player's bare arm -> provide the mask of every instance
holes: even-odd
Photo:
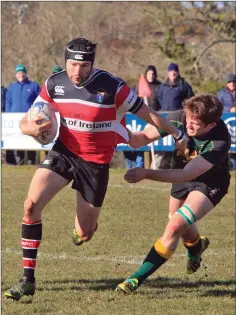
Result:
[[[133,148],[138,148],[147,145],[152,142],[155,141],[161,137],[157,129],[157,128],[152,125],[148,125],[145,129],[139,132],[132,133],[132,132],[128,130],[129,136],[129,140],[128,144]]]
[[[50,129],[51,125],[51,123],[50,121],[44,122],[42,124],[42,119],[41,117],[37,117],[36,119],[28,121],[27,117],[27,113],[22,119],[20,122],[20,127],[22,134],[30,136],[36,137],[40,136],[41,133]]]
[[[136,183],[144,179],[147,179],[155,181],[171,183],[186,182],[192,180],[206,172],[214,166],[202,157],[198,156],[187,164],[184,169],[175,169],[159,170],[155,170],[139,168],[135,168],[128,170],[124,176],[125,180],[130,183]]]
[[[178,141],[180,145],[180,149],[179,150],[184,152],[186,148],[187,144],[187,140],[183,133],[165,118],[158,114],[152,109],[144,104],[143,105],[137,112],[136,115],[150,124],[165,131],[167,133],[171,135]]]

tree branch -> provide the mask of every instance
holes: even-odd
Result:
[[[227,39],[223,39],[221,40],[217,40],[213,42],[205,48],[196,60],[195,63],[195,65],[199,65],[198,64],[200,60],[204,55],[207,51],[208,50],[213,46],[219,43],[226,42],[234,43],[236,42],[235,40]]]

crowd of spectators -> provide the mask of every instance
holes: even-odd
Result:
[[[195,95],[191,86],[181,75],[179,67],[176,63],[170,63],[167,69],[167,79],[162,83],[158,77],[156,67],[153,65],[148,65],[145,70],[140,76],[136,89],[137,94],[144,99],[144,102],[149,106],[156,111],[161,111],[166,112],[175,111],[181,109],[183,101]],[[226,85],[218,93],[218,97],[224,106],[224,112],[235,112],[236,106],[235,96],[236,74],[229,73],[226,78]],[[161,152],[154,152],[154,156],[152,156],[152,160],[151,168],[160,168],[164,169],[170,167],[172,159],[172,152]],[[126,168],[138,167],[142,167],[144,164],[142,151],[133,150],[133,151],[124,151],[125,164]],[[236,169],[236,153],[230,153],[231,169]]]

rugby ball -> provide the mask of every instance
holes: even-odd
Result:
[[[47,121],[51,121],[52,125],[50,129],[42,133],[37,137],[33,137],[37,142],[41,144],[46,145],[52,142],[56,136],[58,127],[57,120],[55,113],[51,106],[48,103],[44,102],[35,102],[31,107],[28,112],[27,119],[28,121],[33,120],[37,118],[43,118],[37,122],[39,123],[37,124],[42,124],[46,122]]]

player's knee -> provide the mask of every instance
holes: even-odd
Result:
[[[182,207],[177,210],[175,215],[182,219],[182,222],[190,226],[196,222],[197,220],[196,216],[189,205],[185,204]]]
[[[169,213],[168,215],[168,219],[171,220],[171,219],[173,216],[173,215]]]
[[[33,216],[35,213],[35,204],[31,199],[27,198],[24,203],[24,216],[29,218]]]

